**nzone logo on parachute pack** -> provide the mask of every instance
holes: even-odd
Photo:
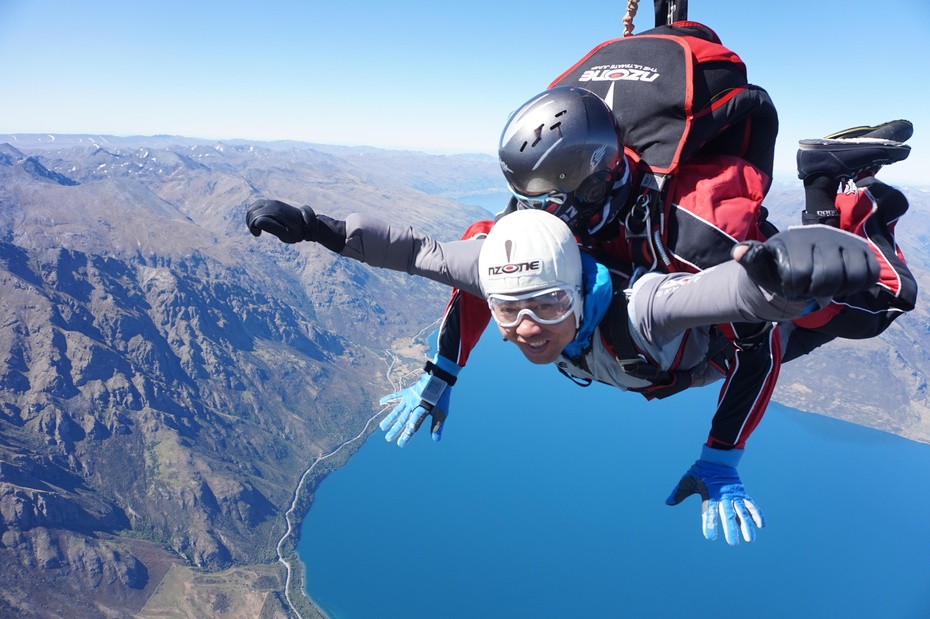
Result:
[[[578,82],[616,81],[625,80],[631,81],[654,82],[661,74],[654,68],[636,64],[618,64],[614,65],[605,65],[592,67],[584,71]]]

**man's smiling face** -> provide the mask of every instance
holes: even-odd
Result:
[[[576,331],[574,314],[569,312],[563,320],[554,324],[542,324],[535,321],[529,316],[524,316],[516,326],[506,328],[498,325],[499,330],[505,339],[516,344],[527,359],[535,364],[547,364],[555,362],[565,347],[575,339]]]

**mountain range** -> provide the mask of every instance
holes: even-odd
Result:
[[[349,457],[369,428],[379,397],[420,370],[428,328],[441,314],[447,293],[436,285],[341,259],[314,244],[286,245],[266,237],[253,238],[243,225],[247,206],[260,197],[307,205],[336,218],[360,211],[452,241],[470,222],[490,216],[475,198],[505,191],[496,160],[486,156],[447,156],[290,142],[215,142],[170,136],[147,137],[0,135],[0,558],[0,615],[55,617],[160,617],[176,606],[183,616],[288,616],[284,570],[278,566],[277,546],[287,528],[285,513],[293,504],[298,518],[310,508],[315,484]],[[875,340],[835,343],[785,367],[776,400],[930,443],[930,403],[927,386],[930,315],[922,305]],[[912,208],[899,229],[901,243],[922,285],[930,284],[930,190],[908,187]],[[796,182],[774,187],[766,202],[778,226],[796,220],[803,196]],[[317,468],[294,497],[308,465],[346,445]]]

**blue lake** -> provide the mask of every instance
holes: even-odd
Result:
[[[478,194],[471,194],[457,199],[457,201],[464,204],[482,207],[490,214],[496,214],[505,208],[512,196],[509,190],[505,190]],[[502,178],[501,184],[505,184]]]
[[[701,534],[700,499],[694,495],[675,508],[664,505],[665,498],[699,453],[710,424],[718,387],[697,389],[654,403],[604,386],[577,387],[551,367],[534,367],[490,331],[478,346],[453,393],[450,417],[440,444],[421,431],[404,450],[388,443],[378,431],[348,463],[322,483],[303,527],[298,552],[307,569],[308,594],[333,619],[524,617],[718,617],[737,614],[756,618],[813,617],[930,618],[930,447],[877,431],[772,405],[748,444],[739,472],[749,492],[769,521],[754,543],[730,547],[721,539],[710,543]]]

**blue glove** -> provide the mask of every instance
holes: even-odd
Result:
[[[449,411],[451,390],[462,367],[437,354],[433,361],[427,362],[424,372],[418,382],[400,391],[383,397],[379,402],[383,405],[394,400],[400,400],[393,410],[379,425],[380,429],[386,432],[385,439],[390,442],[397,438],[398,447],[404,447],[418,429],[428,415],[432,417],[431,434],[434,441],[440,441],[443,427]]]
[[[700,494],[702,498],[702,520],[704,537],[709,540],[717,539],[717,519],[718,515],[723,526],[726,541],[730,546],[739,544],[740,532],[747,543],[755,540],[755,528],[764,528],[765,519],[758,507],[746,493],[736,469],[743,453],[742,449],[720,450],[704,446],[700,457],[684,475],[666,501],[666,505],[676,505],[692,494]]]

